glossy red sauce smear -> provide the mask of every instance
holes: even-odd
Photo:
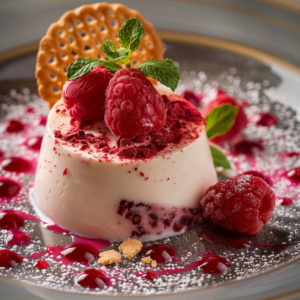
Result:
[[[154,260],[158,263],[165,263],[173,260],[178,258],[177,257],[176,250],[172,247],[168,245],[162,244],[154,244],[143,248],[141,252],[142,257],[146,257],[150,256],[152,260]]]
[[[247,140],[243,140],[234,145],[234,150],[235,154],[239,154],[252,155],[253,153],[253,149],[255,149],[255,148],[261,151],[265,150],[261,144],[262,143]]]
[[[35,265],[33,266],[40,270],[45,269],[49,268],[48,267],[48,263],[46,261],[42,260],[39,260],[33,263],[35,264],[32,265]]]
[[[47,117],[45,116],[40,116],[38,119],[38,124],[44,126],[46,125],[47,121]]]
[[[7,232],[6,241],[7,246],[10,248],[11,248],[16,245],[18,246],[25,245],[29,245],[31,242],[31,236],[26,233],[17,229],[12,229]]]
[[[110,281],[109,279],[103,271],[99,269],[89,269],[80,273],[75,279],[75,283],[80,286],[84,288],[94,289],[98,288],[101,289],[105,287],[106,286],[110,286]]]
[[[211,250],[207,250],[209,254],[202,254],[201,259],[194,262],[182,268],[175,268],[169,269],[159,270],[155,272],[149,271],[145,273],[136,272],[136,276],[145,278],[150,281],[154,280],[157,276],[164,275],[173,275],[185,272],[190,271],[199,267],[205,273],[212,274],[214,275],[224,273],[231,265],[229,261],[222,257],[218,256]]]
[[[289,180],[294,182],[296,183],[300,183],[300,167],[297,167],[292,169],[287,172],[286,171],[286,176]]]
[[[19,157],[9,157],[2,160],[1,165],[2,169],[6,171],[20,173],[33,173],[35,170],[35,164],[31,161],[29,161],[23,158]]]
[[[283,153],[279,153],[278,155],[283,158],[287,158],[298,157],[300,156],[300,153],[296,152],[285,152]]]
[[[10,229],[19,228],[24,226],[24,222],[25,220],[29,220],[40,221],[39,219],[31,215],[21,211],[11,210],[7,209],[9,210],[0,210],[0,228],[3,229]]]
[[[24,112],[30,114],[31,114],[35,113],[35,109],[33,107],[27,106],[25,107],[24,108]]]
[[[15,267],[22,263],[23,259],[24,258],[20,255],[12,251],[6,249],[4,250],[0,250],[0,267],[9,268]]]
[[[203,232],[199,235],[206,241],[212,243],[224,245],[233,248],[239,249],[249,247],[261,247],[266,248],[270,247],[279,248],[285,248],[291,245],[294,245],[295,243],[284,244],[280,243],[271,244],[263,243],[252,243],[251,241],[247,240],[240,239],[240,240],[229,241],[227,242],[214,237],[213,235],[208,232]]]
[[[259,120],[256,123],[256,124],[261,126],[268,127],[274,125],[278,124],[277,123],[276,118],[272,115],[268,113],[261,113],[260,116]]]
[[[21,122],[17,120],[11,120],[9,121],[8,122],[6,128],[6,132],[11,133],[16,133],[22,131],[24,128],[24,124]]]
[[[65,246],[45,246],[47,250],[43,252],[37,253],[32,254],[29,258],[37,258],[46,255],[46,254],[53,255],[52,259],[56,261],[60,261],[65,265],[69,265],[75,263],[73,262],[78,262],[86,266],[88,266],[93,261],[98,258],[99,252],[104,248],[110,245],[109,241],[105,240],[97,239],[89,239],[81,237],[74,235],[74,242],[69,245]]]
[[[11,198],[17,196],[19,192],[21,189],[21,184],[18,182],[14,180],[1,176],[0,177],[0,198]]]
[[[288,206],[292,204],[293,200],[292,202],[292,199],[288,198],[282,198],[281,203],[280,201],[280,205],[284,206]]]
[[[36,137],[32,137],[27,140],[25,144],[28,148],[35,151],[39,151],[40,150],[43,138],[42,136],[34,136]]]

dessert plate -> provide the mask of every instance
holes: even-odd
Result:
[[[200,224],[181,235],[157,241],[175,248],[177,258],[159,266],[157,273],[147,273],[147,267],[140,263],[140,255],[131,260],[124,259],[117,265],[102,269],[111,281],[111,286],[100,289],[87,289],[78,285],[76,279],[86,267],[79,263],[67,264],[55,261],[48,250],[50,246],[69,246],[72,242],[72,237],[46,228],[43,224],[23,214],[22,218],[26,220],[21,232],[30,236],[32,240],[29,245],[14,246],[10,249],[23,257],[23,261],[19,266],[10,269],[0,268],[1,295],[22,300],[22,289],[27,289],[39,299],[81,299],[98,298],[102,299],[132,297],[154,299],[198,299],[202,297],[206,299],[265,299],[297,290],[300,261],[300,243],[299,233],[300,215],[299,188],[296,176],[292,182],[288,177],[288,172],[299,164],[299,146],[297,111],[300,107],[296,104],[298,93],[295,87],[300,86],[300,75],[272,61],[261,62],[261,57],[252,58],[213,47],[204,39],[198,38],[199,45],[191,45],[176,43],[166,35],[166,55],[178,63],[182,76],[177,92],[180,93],[187,89],[191,89],[203,96],[202,104],[209,100],[217,87],[240,99],[247,99],[248,105],[246,110],[251,122],[244,134],[244,138],[253,142],[237,154],[228,150],[228,154],[238,173],[253,169],[261,173],[273,185],[278,201],[271,220],[259,234],[250,237],[232,233],[206,223]],[[41,101],[37,95],[26,88],[19,90],[12,90],[6,95],[1,95],[1,149],[5,158],[1,164],[1,175],[21,183],[22,187],[18,195],[8,201],[1,201],[1,209],[9,209],[20,210],[32,216],[37,217],[29,198],[29,191],[32,185],[34,165],[38,155],[39,136],[44,132],[44,117],[48,112],[47,105]],[[26,158],[29,164],[17,162],[15,171],[6,169],[8,156]],[[264,123],[258,127],[257,121],[266,112],[275,117],[276,124]],[[0,246],[6,249],[10,239],[5,228],[1,233]],[[204,254],[213,257],[216,263],[205,268],[201,262]],[[37,260],[44,260],[49,266],[43,270],[43,265],[34,265]],[[21,128],[19,133],[8,133],[7,129],[10,124],[12,129]],[[99,268],[99,264],[95,260],[88,268]],[[118,244],[112,244],[106,249],[117,249]],[[9,123],[11,119],[21,122],[25,126],[15,123]],[[39,257],[39,252],[48,251]],[[143,246],[155,244],[151,241]],[[253,152],[247,152],[251,145]],[[25,245],[28,238],[23,236]],[[18,185],[11,188],[18,189]]]

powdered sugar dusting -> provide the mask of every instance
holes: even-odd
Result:
[[[130,260],[122,257],[120,263],[101,268],[96,260],[87,267],[79,263],[64,265],[59,254],[55,259],[48,254],[38,258],[27,258],[34,253],[45,252],[45,246],[55,245],[64,246],[72,244],[72,237],[67,234],[58,234],[44,228],[36,221],[28,220],[21,229],[32,237],[32,244],[13,247],[9,249],[24,257],[23,262],[17,267],[10,269],[0,268],[1,276],[52,289],[100,295],[123,296],[161,294],[197,289],[243,278],[280,266],[286,262],[300,257],[299,235],[300,217],[300,185],[291,181],[285,173],[299,164],[299,155],[290,155],[282,153],[297,153],[300,143],[298,136],[300,126],[293,109],[281,103],[273,101],[264,92],[264,86],[271,84],[267,82],[243,82],[236,69],[232,68],[209,79],[206,73],[182,72],[182,79],[177,92],[182,93],[185,89],[194,90],[199,94],[203,94],[202,106],[212,97],[216,87],[222,89],[241,100],[247,99],[248,106],[245,108],[251,122],[244,133],[244,139],[262,143],[263,150],[254,148],[250,154],[236,154],[232,147],[227,146],[226,151],[238,174],[251,170],[259,172],[269,178],[278,200],[271,220],[258,235],[250,236],[229,232],[206,223],[200,224],[181,235],[157,241],[175,247],[178,259],[160,265],[155,270],[142,263],[140,254]],[[2,136],[0,149],[5,157],[12,156],[19,156],[36,161],[39,152],[26,146],[26,141],[33,136],[42,136],[44,131],[44,117],[48,112],[47,105],[27,89],[23,89],[22,93],[12,90],[10,94],[1,97],[1,123],[0,128]],[[20,182],[23,186],[17,196],[10,199],[1,199],[1,209],[13,209],[36,215],[29,201],[28,191],[35,175],[5,171],[1,168],[1,175]],[[204,254],[211,253],[209,249],[230,263],[230,267],[225,261],[221,274],[215,275],[207,274],[199,265],[180,273],[183,268],[199,261]],[[101,269],[101,274],[110,280],[100,288],[88,289],[77,284],[78,276],[88,268]],[[272,114],[277,119],[277,124],[266,127],[257,125],[256,116],[263,112]],[[6,133],[7,120],[20,120],[24,126],[19,132]],[[235,248],[229,243],[236,240],[247,240],[252,246],[241,248]],[[208,232],[217,239],[222,239],[222,243],[211,242],[200,237],[201,232]],[[7,248],[6,242],[7,230],[1,230],[0,243],[1,250]],[[145,277],[136,275],[146,273],[159,271],[159,275],[150,281]],[[42,259],[47,264],[47,268],[35,268],[35,264]],[[293,199],[291,205],[280,205],[283,198]],[[118,250],[119,244],[112,244],[104,250]],[[276,244],[290,244],[285,247],[273,246]],[[151,242],[143,245],[147,246],[155,243]],[[168,269],[175,270],[168,273]],[[24,108],[31,106],[29,110]]]

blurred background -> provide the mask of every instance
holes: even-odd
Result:
[[[300,0],[122,0],[118,2],[140,11],[148,21],[152,22],[164,40],[179,40],[183,42],[194,42],[193,35],[214,38],[215,46],[218,46],[218,41],[222,40],[235,43],[253,48],[275,56],[295,66],[300,67]],[[5,81],[13,79],[34,79],[35,57],[39,40],[44,36],[50,24],[59,19],[63,13],[84,4],[91,4],[91,0],[0,0],[0,81]],[[19,57],[30,54],[25,61]]]

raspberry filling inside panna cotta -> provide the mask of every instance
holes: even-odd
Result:
[[[66,110],[63,100],[59,100],[50,112],[40,154],[34,186],[34,199],[40,211],[61,227],[83,236],[109,239],[111,241],[120,241],[133,236],[138,236],[144,241],[166,237],[182,233],[189,227],[202,220],[199,209],[199,202],[208,188],[216,183],[216,176],[205,130],[205,122],[196,108],[184,99],[174,94],[160,90],[166,111],[166,122],[164,127],[157,131],[139,135],[133,138],[115,136],[106,125],[104,120],[94,122],[72,119]]]

